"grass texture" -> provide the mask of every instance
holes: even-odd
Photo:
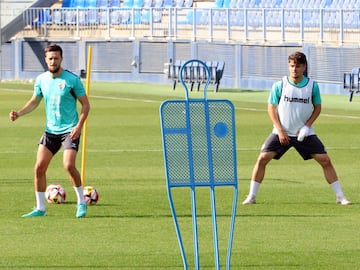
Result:
[[[44,115],[43,104],[35,111],[11,123],[8,118],[9,110],[20,108],[32,94],[32,83],[4,82],[0,84],[0,201],[0,269],[105,269],[140,270],[183,269],[182,262],[167,198],[159,119],[159,106],[163,100],[184,98],[184,92],[180,86],[173,92],[170,85],[92,82],[90,91],[91,113],[88,120],[86,155],[86,175],[85,184],[94,186],[100,194],[99,204],[89,207],[87,218],[75,219],[76,198],[62,165],[62,152],[55,156],[48,171],[48,183],[61,183],[67,192],[67,202],[61,205],[48,205],[46,218],[21,218],[22,214],[29,212],[35,203],[33,188],[33,169],[38,141],[44,129]],[[354,204],[350,206],[336,206],[334,194],[324,179],[320,166],[313,161],[303,161],[296,151],[290,150],[281,160],[270,163],[258,196],[258,204],[242,207],[241,202],[247,194],[252,169],[261,145],[272,128],[266,111],[268,91],[256,91],[221,89],[219,93],[213,93],[210,86],[207,98],[224,98],[232,101],[236,109],[237,156],[239,189],[239,198],[234,235],[231,269],[355,269],[360,265],[359,230],[360,217],[359,146],[360,99],[355,96],[351,104],[345,95],[323,95],[323,112],[315,124],[315,129],[325,145],[338,173],[344,192]],[[198,207],[201,269],[214,269],[209,193],[207,189],[200,189],[198,193]],[[190,191],[178,189],[174,195],[188,256],[190,269],[194,269],[190,203]],[[219,188],[217,194],[219,241],[222,268],[224,270],[232,190]],[[79,153],[77,167],[81,167],[81,153]],[[203,93],[191,93],[191,96],[202,97]]]

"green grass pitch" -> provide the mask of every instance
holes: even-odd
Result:
[[[180,85],[174,92],[171,85],[92,82],[90,91],[91,113],[88,119],[85,184],[94,186],[100,193],[99,204],[89,207],[87,218],[75,219],[75,194],[63,169],[61,151],[54,159],[48,171],[48,184],[55,182],[62,184],[67,192],[67,202],[61,205],[48,205],[46,217],[25,219],[20,216],[31,210],[35,203],[33,188],[33,167],[38,141],[44,129],[44,117],[43,104],[34,112],[12,123],[8,119],[9,110],[20,108],[32,94],[32,83],[2,82],[0,88],[0,269],[105,269],[140,270],[183,269],[182,262],[167,198],[159,119],[159,106],[163,100],[184,98],[184,93]],[[320,166],[313,161],[304,162],[293,149],[279,161],[271,161],[258,196],[258,204],[250,206],[240,205],[247,193],[252,169],[262,143],[271,130],[271,124],[266,111],[268,91],[253,91],[221,89],[219,93],[213,93],[210,86],[207,98],[226,98],[234,103],[236,110],[237,155],[239,188],[239,199],[235,227],[231,269],[356,269],[360,264],[360,199],[359,164],[360,98],[355,96],[351,104],[346,95],[323,95],[323,111],[316,123],[315,129],[325,144],[336,168],[344,191],[354,205],[348,206],[337,206],[332,191],[324,179]],[[199,189],[198,204],[201,269],[214,269],[209,194],[207,189]],[[190,269],[193,269],[190,199],[189,191],[178,189],[175,194],[180,224],[184,234]],[[229,198],[232,190],[220,188],[216,192],[219,218],[219,242],[222,268],[224,267],[231,202]],[[77,160],[79,169],[81,165],[81,152]]]

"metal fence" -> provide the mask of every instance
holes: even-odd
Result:
[[[152,8],[30,8],[23,12],[24,29],[18,36],[27,37],[102,38],[107,39],[127,38],[131,39],[142,38],[162,38],[170,40],[182,39],[233,42],[271,44],[294,43],[298,44],[307,43],[333,44],[337,45],[348,44],[358,45],[360,38],[360,9],[332,9],[328,8],[314,9],[274,8],[238,8],[234,9],[226,8]]]

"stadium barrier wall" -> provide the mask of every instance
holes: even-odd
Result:
[[[360,60],[359,47],[325,47],[312,44],[302,45],[279,45],[275,46],[261,45],[231,44],[224,42],[186,41],[172,41],[140,39],[131,40],[127,39],[113,41],[95,40],[52,39],[42,40],[30,38],[18,38],[2,45],[1,49],[0,74],[2,80],[28,80],[33,79],[40,73],[47,69],[43,53],[45,47],[50,43],[57,43],[63,47],[64,53],[63,66],[73,72],[80,75],[86,68],[87,45],[93,46],[92,74],[90,78],[94,81],[108,81],[168,84],[171,91],[173,84],[172,80],[167,77],[167,64],[174,60],[195,58],[205,61],[223,61],[225,66],[219,91],[223,88],[235,88],[269,90],[274,81],[288,73],[287,58],[290,53],[296,50],[302,50],[308,57],[308,75],[319,82],[322,93],[341,94],[348,94],[343,87],[343,75],[354,67],[359,66]]]

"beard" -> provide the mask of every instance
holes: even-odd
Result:
[[[53,68],[49,68],[49,72],[50,72],[54,74],[58,73],[58,72],[60,69],[60,67],[55,67]]]

